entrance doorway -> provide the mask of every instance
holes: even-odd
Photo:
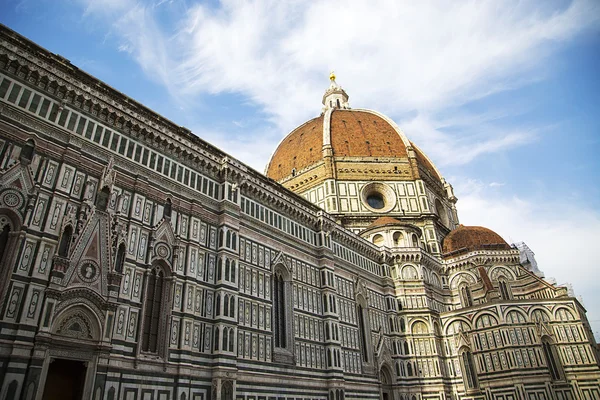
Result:
[[[392,391],[392,381],[391,374],[388,368],[384,366],[381,368],[380,373],[381,396],[381,400],[393,400]]]
[[[86,374],[87,370],[86,364],[82,361],[62,359],[54,359],[49,365],[43,396],[43,400],[82,400]]]

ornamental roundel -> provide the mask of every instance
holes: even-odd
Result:
[[[24,200],[21,194],[17,190],[8,189],[3,192],[0,196],[0,203],[10,208],[19,208],[24,204]]]
[[[164,243],[158,243],[155,248],[155,253],[157,257],[165,259],[168,259],[170,252],[168,245]]]
[[[78,275],[81,280],[87,283],[91,283],[95,281],[99,276],[99,268],[93,263],[88,261],[81,264],[78,270]]]

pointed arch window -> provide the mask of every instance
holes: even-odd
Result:
[[[96,208],[101,211],[106,211],[110,197],[110,191],[109,187],[105,186],[98,192],[98,193],[96,197]]]
[[[552,346],[551,340],[546,336],[542,338],[542,346],[547,365],[551,376],[551,380],[561,380],[560,363],[555,350],[554,346]]]
[[[502,299],[506,300],[510,300],[511,298],[511,294],[510,287],[507,281],[503,278],[502,278],[498,280],[500,295]]]
[[[35,154],[35,143],[32,139],[28,139],[24,145],[21,150],[20,157],[22,164],[29,165],[33,159],[33,158]]]
[[[216,352],[219,348],[219,335],[220,329],[219,327],[215,327],[214,330],[215,330],[214,337],[214,349]]]
[[[235,318],[235,298],[233,295],[230,297],[229,306],[229,317]]]
[[[64,228],[61,238],[61,239],[58,250],[58,256],[60,257],[64,257],[64,258],[68,257],[70,245],[72,239],[73,229],[71,225],[69,225]]]
[[[125,244],[121,243],[118,248],[117,253],[115,259],[115,271],[122,274],[123,270],[125,257],[126,248],[125,250]]]
[[[164,218],[168,220],[171,218],[172,214],[172,202],[170,198],[167,198],[164,205],[163,216]]]
[[[215,309],[215,315],[217,316],[221,314],[220,310],[221,308],[221,296],[219,293],[217,296],[216,294]]]
[[[470,289],[466,283],[464,283],[459,287],[459,291],[461,303],[463,307],[470,307],[473,305],[472,294]]]
[[[274,331],[275,337],[275,346],[283,348],[287,347],[286,344],[286,330],[285,293],[285,283],[283,277],[280,273],[276,273],[274,277],[273,299],[274,311],[274,317],[275,327]]]
[[[150,271],[148,275],[145,302],[144,323],[142,335],[142,350],[151,353],[158,353],[160,349],[160,344],[159,335],[161,331],[161,316],[164,312],[165,294],[166,290],[165,273],[162,267],[155,265]]]
[[[464,349],[460,354],[461,368],[462,366],[464,384],[467,391],[477,389],[478,387],[477,373],[472,353],[469,349]]]
[[[362,358],[363,362],[369,362],[368,329],[365,316],[366,312],[365,305],[364,307],[363,302],[359,302],[357,306],[357,317],[359,328],[360,341]]]
[[[2,262],[5,254],[9,238],[10,229],[10,225],[8,223],[4,225],[4,226],[0,232],[0,265],[4,265],[6,264]]]
[[[236,265],[235,261],[232,260],[231,262],[230,271],[230,276],[229,278],[230,282],[235,283],[236,281]]]
[[[235,351],[234,350],[234,329],[230,327],[229,332],[228,351],[231,352]]]

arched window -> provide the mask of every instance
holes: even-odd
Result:
[[[412,242],[412,246],[415,247],[419,247],[419,242],[418,238],[416,234],[412,234],[411,236]]]
[[[229,280],[233,283],[237,282],[236,281],[236,266],[235,261],[231,261],[231,265],[230,274]]]
[[[445,208],[440,201],[441,200],[435,199],[435,202],[434,202],[436,210],[441,222],[444,226],[449,227],[449,222],[447,213]]]
[[[4,226],[0,233],[0,265],[6,265],[3,261],[4,256],[6,249],[9,237],[10,230],[10,226],[7,222]]]
[[[374,244],[378,246],[382,246],[384,243],[384,238],[381,234],[377,234],[373,236],[372,240]]]
[[[233,233],[232,234],[232,248],[233,250],[237,250],[237,236],[235,232]]]
[[[225,264],[225,271],[224,275],[226,280],[229,280],[230,272],[230,263],[229,259],[226,259]]]
[[[276,273],[274,277],[273,300],[274,309],[275,337],[275,347],[286,348],[286,318],[285,301],[286,297],[285,290],[285,283],[283,277],[280,273]]]
[[[222,270],[223,268],[222,263],[222,259],[220,258],[218,258],[217,265],[217,281],[223,280],[222,279]]]
[[[469,307],[473,305],[472,295],[470,289],[466,283],[463,283],[459,288],[460,297],[461,303],[463,307]]]
[[[404,342],[404,353],[405,355],[409,355],[410,353],[409,345],[408,342]]]
[[[58,256],[60,257],[64,257],[64,258],[68,257],[71,240],[72,239],[73,229],[71,225],[69,225],[64,228],[61,238],[61,239],[58,250]]]
[[[170,198],[167,198],[165,203],[164,206],[163,217],[168,220],[169,219],[171,218],[172,214],[172,203]]]
[[[362,304],[359,302],[357,306],[357,309],[359,329],[362,358],[364,362],[369,362],[368,345],[368,339],[367,334],[368,334],[365,315],[366,311]]]
[[[121,243],[118,248],[117,253],[115,259],[115,271],[121,273],[123,272],[123,269],[125,257],[125,251],[126,253],[125,244]]]
[[[214,350],[217,351],[219,347],[219,333],[220,329],[219,327],[215,327],[214,330],[215,330],[214,337]]]
[[[549,370],[550,374],[552,380],[558,380],[561,378],[560,369],[560,363],[554,348],[550,340],[546,335],[542,339],[542,346],[547,365]]]
[[[230,297],[229,306],[229,317],[235,318],[235,297],[233,296]]]
[[[472,390],[478,388],[477,373],[475,367],[475,365],[471,351],[469,349],[465,349],[460,353],[460,357],[463,374],[464,385],[466,390]]]
[[[231,328],[229,330],[229,343],[228,350],[229,352],[233,352],[234,350],[234,330],[235,329]]]
[[[231,381],[223,381],[221,391],[221,399],[219,400],[233,400],[233,385]],[[214,398],[217,400],[216,397]]]
[[[231,232],[229,231],[227,231],[226,236],[226,247],[231,248]]]
[[[24,145],[21,150],[20,157],[21,163],[27,165],[29,165],[33,159],[35,152],[35,143],[32,139],[28,139]]]
[[[502,278],[498,280],[500,295],[502,299],[507,300],[511,299],[511,294],[509,285],[507,281],[503,278]]]
[[[400,232],[394,232],[393,237],[394,245],[397,247],[404,247],[404,238],[402,233]]]
[[[407,375],[409,376],[413,376],[413,371],[412,364],[413,363],[409,362],[407,364]]]
[[[225,351],[227,351],[228,347],[229,335],[229,329],[225,328],[223,330],[222,344],[221,349]]]
[[[96,197],[96,208],[101,211],[106,211],[110,197],[110,189],[106,186],[104,186],[98,193]]]
[[[220,315],[221,301],[221,296],[222,295],[218,294],[214,297],[216,297],[215,306],[215,314],[216,316]]]
[[[165,282],[165,272],[159,265],[155,265],[151,270],[148,276],[147,283],[145,304],[144,323],[142,335],[142,351],[153,353],[158,353],[160,349],[159,334],[161,330],[161,315],[166,311],[164,295],[166,283]]]

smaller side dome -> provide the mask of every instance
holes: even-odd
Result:
[[[403,223],[402,222],[395,218],[387,216],[385,216],[379,218],[369,225],[366,229],[369,229],[381,226],[388,225],[400,225]]]
[[[487,228],[479,226],[469,226],[459,225],[459,227],[448,234],[443,241],[443,252],[445,255],[460,251],[469,251],[490,249],[499,250],[506,250],[511,248],[505,240],[499,235],[493,231]]]

